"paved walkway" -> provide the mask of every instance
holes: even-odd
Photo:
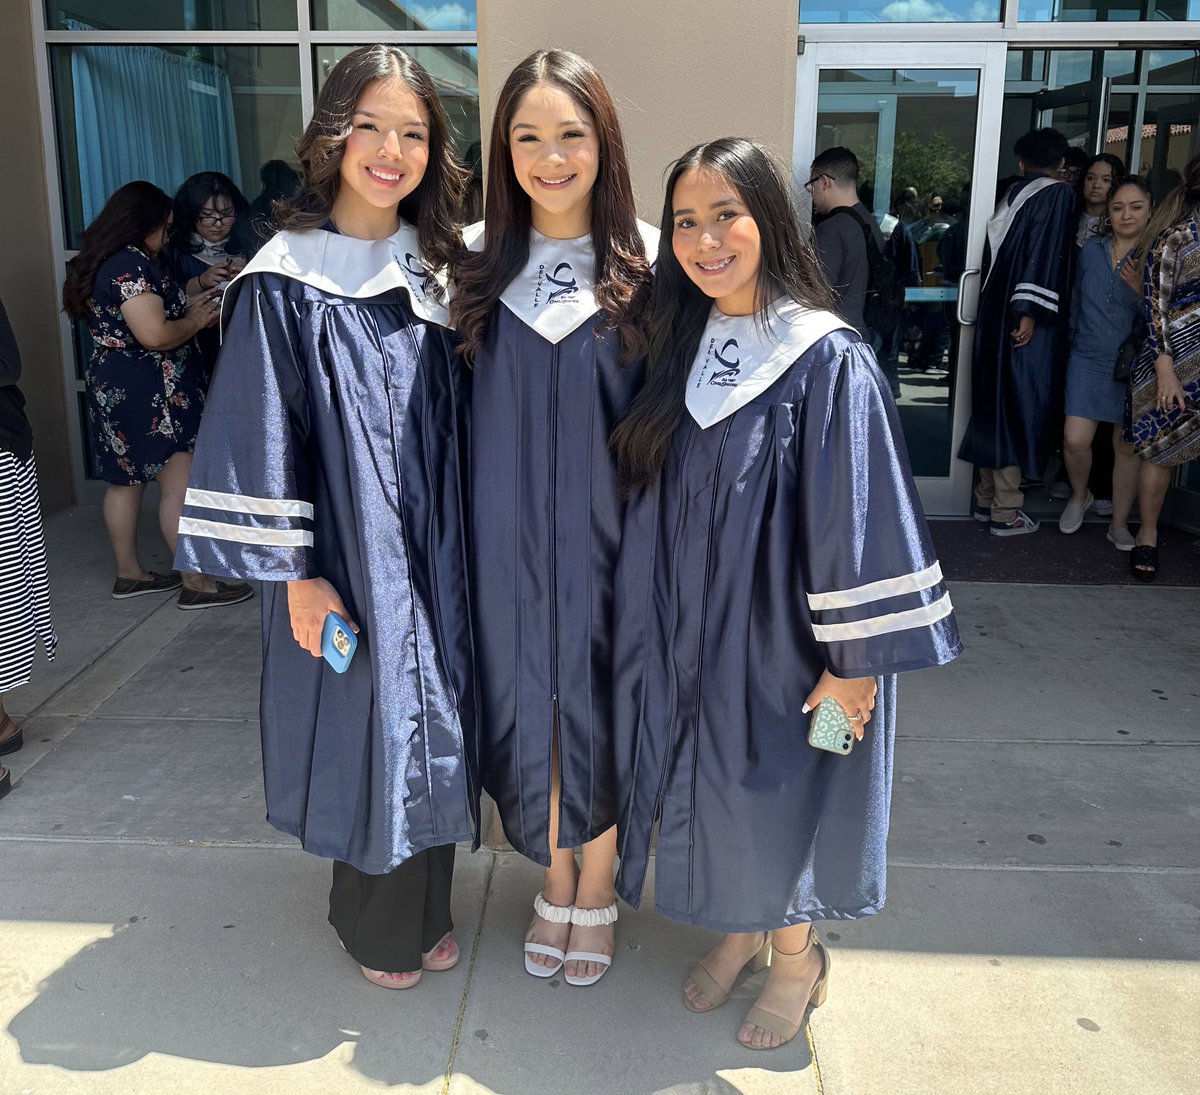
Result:
[[[48,523],[61,660],[9,699],[26,726],[26,748],[9,758],[17,786],[0,807],[0,1093],[148,1095],[381,1091],[517,1095],[1033,1094],[1182,1095],[1195,1092],[1200,1019],[1200,598],[1193,590],[958,585],[953,590],[969,652],[955,665],[903,681],[888,910],[880,918],[829,927],[834,962],[829,1001],[791,1047],[765,1055],[741,1049],[733,1035],[760,982],[751,978],[718,1013],[695,1017],[677,1003],[681,980],[712,938],[623,908],[614,971],[592,990],[533,980],[523,972],[518,948],[539,872],[512,852],[460,853],[454,900],[464,962],[407,993],[385,993],[362,980],[323,920],[328,867],[264,824],[257,731],[258,604],[181,614],[169,598],[111,602],[108,546],[94,508],[57,513]]]

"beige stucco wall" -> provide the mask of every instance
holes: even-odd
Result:
[[[481,112],[486,148],[496,96],[512,66],[536,48],[565,48],[583,54],[597,66],[617,101],[628,146],[640,216],[656,224],[661,212],[663,171],[671,160],[695,143],[729,134],[762,141],[790,165],[793,127],[798,19],[795,0],[757,0],[749,4],[731,4],[726,0],[561,0],[549,5],[523,0],[488,0],[478,5]]]
[[[0,0],[0,104],[0,148],[4,148],[5,170],[0,171],[0,202],[3,248],[0,258],[0,294],[19,342],[23,366],[21,386],[34,432],[43,507],[49,511],[71,504],[74,492],[66,427],[60,338],[42,140],[33,57],[29,0]]]

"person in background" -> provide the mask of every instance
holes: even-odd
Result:
[[[259,240],[266,240],[275,234],[274,217],[274,203],[291,198],[300,186],[300,175],[286,160],[274,159],[265,162],[260,169],[261,192],[250,202],[249,212],[251,226]]]
[[[1182,183],[1166,198],[1151,220],[1131,260],[1136,267],[1145,256],[1143,308],[1149,335],[1130,376],[1124,436],[1144,462],[1139,470],[1138,501],[1141,522],[1130,560],[1133,577],[1149,583],[1158,571],[1158,520],[1174,468],[1200,457],[1200,155],[1196,155],[1186,164]]]
[[[40,638],[48,660],[53,661],[58,641],[51,617],[48,576],[31,427],[24,410],[24,398],[18,384],[21,374],[21,362],[16,338],[3,305],[0,301],[0,757],[16,752],[23,746],[23,732],[5,709],[4,699],[8,692],[29,682],[37,642]],[[11,773],[0,764],[0,799],[11,790]]]
[[[1061,533],[1077,533],[1094,501],[1088,478],[1093,466],[1093,442],[1099,422],[1114,424],[1110,433],[1114,459],[1111,481],[1113,517],[1107,538],[1121,551],[1130,551],[1135,543],[1126,526],[1137,485],[1139,462],[1131,446],[1121,441],[1121,429],[1127,384],[1114,379],[1114,366],[1122,343],[1130,337],[1141,314],[1141,296],[1124,280],[1123,271],[1150,218],[1151,200],[1147,183],[1138,177],[1127,177],[1111,188],[1106,212],[1113,233],[1089,239],[1080,250],[1074,278],[1070,320],[1071,349],[1067,367],[1063,456],[1072,492],[1058,524]]]
[[[882,257],[885,244],[883,234],[870,212],[858,198],[859,160],[850,149],[838,146],[822,151],[812,162],[809,181],[805,185],[812,198],[813,210],[823,218],[814,228],[814,239],[820,261],[840,312],[867,341],[882,340],[886,332],[872,330],[868,324],[865,313],[872,272],[867,238]]]
[[[989,522],[991,535],[1007,537],[1035,532],[1040,524],[1022,511],[1021,473],[1039,480],[1057,435],[1061,412],[1061,388],[1065,362],[1061,350],[1075,204],[1072,190],[1058,176],[1067,150],[1066,139],[1055,129],[1030,131],[1015,143],[1021,178],[1009,188],[987,226],[988,244],[974,345],[971,418],[958,455],[976,465],[979,475],[973,514],[977,521]]]
[[[170,227],[171,199],[153,183],[136,180],[117,189],[85,232],[80,252],[69,263],[63,290],[63,309],[71,318],[86,321],[94,345],[87,371],[87,406],[100,477],[108,483],[103,503],[103,516],[117,562],[112,598],[122,599],[177,589],[183,584],[178,603],[180,609],[203,609],[246,601],[254,593],[247,583],[214,582],[201,574],[160,574],[144,571],[137,552],[137,529],[145,484],[157,480],[161,493],[158,514],[162,534],[174,556],[178,526],[204,401],[202,366],[194,335],[218,322],[219,304],[215,287],[189,297],[158,262]]]
[[[1073,187],[1077,185],[1089,161],[1088,155],[1083,149],[1073,146],[1069,146],[1064,156],[1064,163],[1057,173],[1059,178]]]
[[[173,222],[165,253],[166,264],[173,278],[191,296],[213,288],[222,291],[257,249],[248,202],[231,179],[219,172],[202,172],[188,178],[176,193],[173,204]],[[196,343],[202,357],[206,390],[220,347],[220,338],[216,327],[203,329],[196,337]]]

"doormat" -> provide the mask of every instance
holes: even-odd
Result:
[[[985,523],[972,520],[930,520],[929,525],[943,572],[948,580],[1011,583],[1088,585],[1143,585],[1131,576],[1128,553],[1118,552],[1107,539],[1108,522],[1088,520],[1078,532],[1069,536],[1058,532],[1057,519],[1048,519],[1036,533],[1013,537],[992,537]],[[1159,570],[1153,585],[1164,586],[1200,587],[1200,537],[1176,529],[1162,528],[1159,537]]]

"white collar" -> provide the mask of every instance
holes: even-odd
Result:
[[[270,272],[294,279],[331,294],[357,299],[375,297],[394,289],[407,290],[412,310],[423,319],[444,326],[450,325],[446,303],[446,276],[444,270],[431,271],[421,257],[417,229],[403,223],[396,233],[383,239],[365,240],[324,230],[280,231],[249,262],[235,281],[248,274]]]
[[[991,265],[988,272],[988,278],[995,267],[998,252],[1016,218],[1016,214],[1026,202],[1036,194],[1050,186],[1059,184],[1066,185],[1063,181],[1046,175],[1036,177],[1024,185],[1018,194],[1009,203],[1007,193],[987,224],[987,233],[991,254]]]
[[[520,320],[550,343],[557,344],[591,318],[599,309],[594,290],[595,256],[590,235],[571,240],[553,239],[531,229],[529,257],[524,267],[501,292],[500,301]],[[637,225],[646,249],[648,261],[653,262],[657,253],[659,232],[652,226],[638,220]],[[470,251],[482,251],[484,243],[483,221],[464,229],[464,238]]]
[[[713,304],[687,383],[686,406],[700,428],[706,428],[731,415],[766,391],[805,352],[820,339],[839,329],[852,329],[844,320],[826,311],[806,309],[794,301],[788,300],[768,308],[769,330],[763,331],[762,315],[726,316]]]

